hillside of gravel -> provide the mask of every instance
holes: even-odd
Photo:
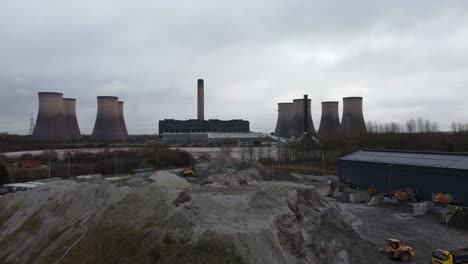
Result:
[[[289,183],[262,182],[261,177],[254,167],[224,173],[215,170],[213,175],[206,176],[212,183],[203,184],[191,184],[175,175],[167,172],[156,174],[148,178],[131,178],[119,183],[93,182],[77,182],[70,180],[56,181],[29,191],[9,194],[0,197],[0,263],[7,263],[279,263],[385,263],[386,261],[369,242],[360,238],[334,202],[321,197],[313,188]]]

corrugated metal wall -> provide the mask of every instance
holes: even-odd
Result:
[[[415,166],[392,164],[390,168],[389,164],[349,161],[340,160],[339,163],[339,173],[340,177],[351,181],[356,187],[367,188],[373,186],[382,192],[386,192],[390,191],[390,184],[393,191],[405,188],[415,188],[421,193],[424,199],[431,200],[431,194],[439,192],[445,193],[449,193],[454,196],[465,205],[468,205],[468,171],[461,170]]]

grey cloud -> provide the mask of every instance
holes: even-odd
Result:
[[[37,91],[61,91],[67,96],[77,98],[78,118],[84,132],[91,133],[95,116],[97,95],[117,95],[126,102],[126,117],[130,133],[147,133],[155,131],[159,118],[192,118],[196,116],[196,78],[206,78],[206,114],[208,118],[249,118],[253,130],[272,131],[276,121],[276,103],[309,94],[313,101],[314,122],[318,125],[320,116],[320,100],[340,100],[345,96],[365,96],[365,119],[379,121],[402,121],[411,116],[423,116],[446,124],[448,115],[455,121],[466,121],[467,108],[464,104],[464,95],[467,91],[468,47],[467,11],[468,5],[465,1],[409,1],[405,2],[381,1],[268,1],[264,0],[224,2],[218,1],[85,1],[75,2],[42,1],[25,4],[20,1],[6,1],[0,10],[0,131],[26,131],[30,112],[37,112]]]

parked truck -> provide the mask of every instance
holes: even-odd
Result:
[[[432,264],[455,264],[468,263],[468,248],[464,248],[464,249],[455,250],[451,251],[438,249],[433,252],[432,257]]]

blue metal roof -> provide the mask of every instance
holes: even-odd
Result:
[[[391,164],[400,164],[405,165],[427,167],[444,168],[455,169],[468,170],[468,154],[464,153],[427,152],[418,152],[398,151],[376,150],[361,150],[345,156],[339,160],[362,162],[367,162]]]

